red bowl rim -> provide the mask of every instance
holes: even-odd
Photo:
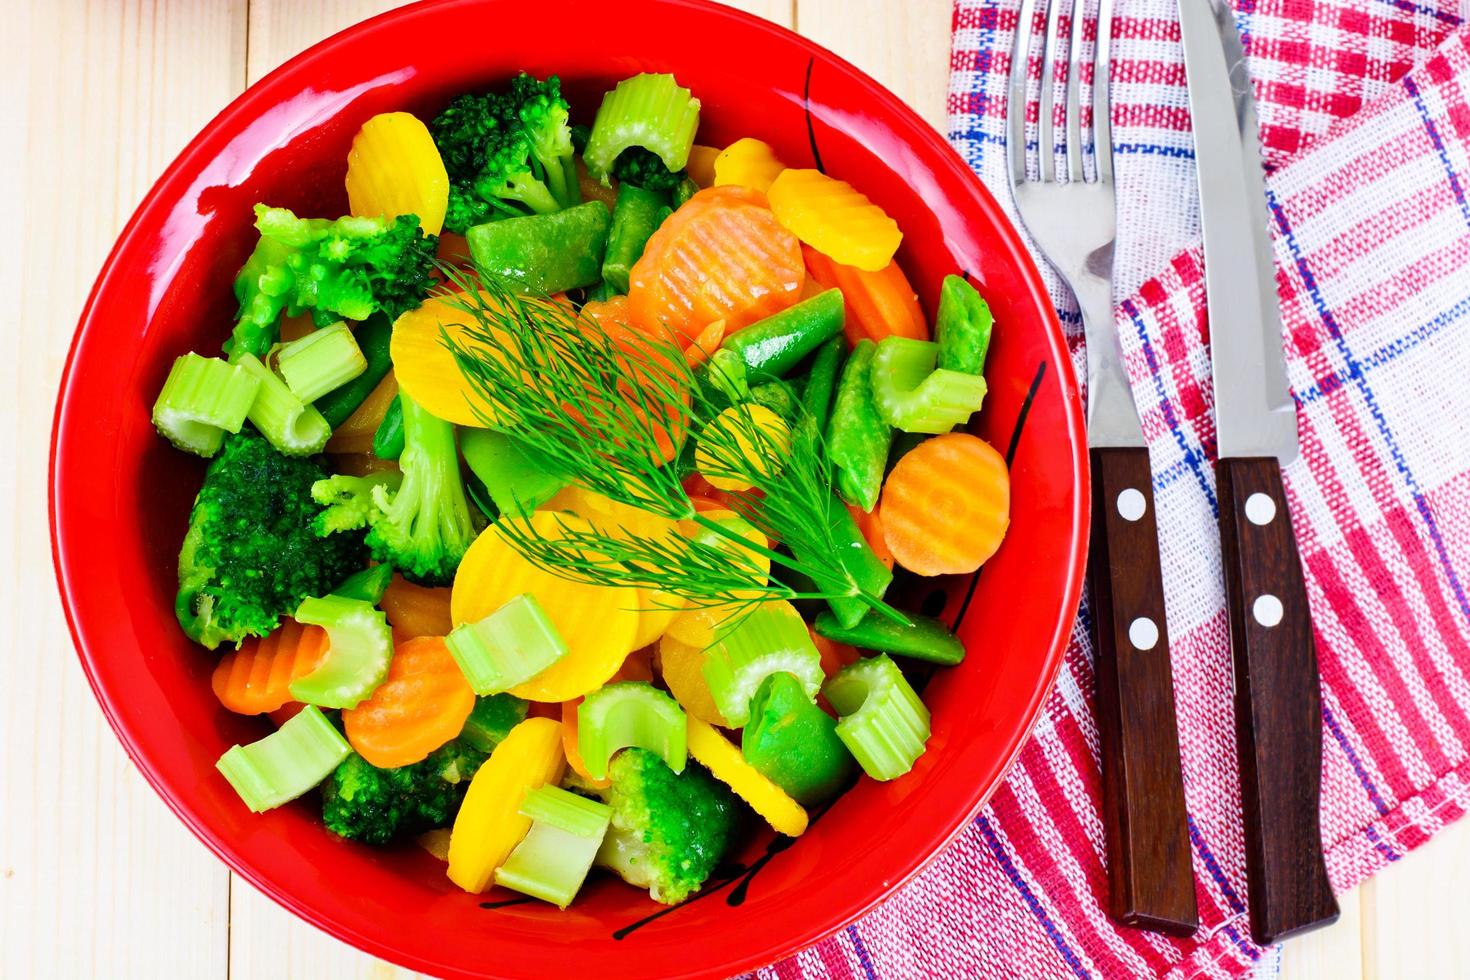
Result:
[[[797,46],[866,82],[888,125],[903,129],[907,143],[926,142],[987,201],[1001,237],[1006,239],[1043,317],[1048,351],[1059,370],[1061,387],[1073,396],[1065,400],[1073,464],[1074,533],[1067,549],[1067,572],[1062,611],[1025,713],[1028,721],[1015,736],[988,787],[977,785],[968,814],[935,835],[927,849],[914,852],[907,867],[862,904],[819,917],[804,935],[731,961],[726,968],[737,973],[775,962],[824,939],[870,912],[932,863],[973,819],[1004,779],[1034,729],[1061,668],[1081,596],[1090,523],[1090,473],[1078,387],[1061,328],[1044,283],[1019,234],[986,187],[945,137],[882,84],[827,48],[779,24],[712,0],[661,0],[669,5],[713,11]],[[484,0],[420,0],[355,23],[298,53],[249,86],[201,128],[160,175],[134,211],[104,261],[80,315],[61,375],[48,452],[48,525],[61,605],[84,673],[106,719],[137,769],[180,820],[230,869],[280,905],[330,935],[368,953],[411,969],[432,972],[443,967],[333,921],[263,877],[233,845],[201,822],[171,792],[118,720],[112,699],[99,685],[92,668],[92,653],[71,603],[68,571],[73,559],[61,546],[57,507],[57,450],[76,355],[99,298],[119,271],[117,259],[148,215],[163,204],[221,124],[239,115],[249,119],[284,75],[354,39],[358,33],[419,15],[425,8],[476,4]]]

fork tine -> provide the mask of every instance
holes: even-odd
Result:
[[[1040,104],[1040,137],[1039,142],[1040,178],[1044,183],[1055,180],[1055,157],[1056,149],[1054,125],[1056,50],[1060,9],[1064,0],[1049,0],[1043,51]]]
[[[1095,162],[1098,181],[1108,183],[1113,181],[1113,149],[1110,118],[1110,52],[1113,0],[1099,0],[1098,22],[1094,56],[1093,107],[1093,130]]]
[[[1066,84],[1065,118],[1066,122],[1066,158],[1068,169],[1068,179],[1073,182],[1082,182],[1085,178],[1082,150],[1081,123],[1081,56],[1086,0],[1072,0],[1068,57],[1069,63]]]
[[[1023,0],[1013,39],[1007,102],[1007,158],[1012,184],[1017,185],[1027,181],[1026,111],[1028,103],[1030,44],[1031,26],[1035,16],[1036,0]]]

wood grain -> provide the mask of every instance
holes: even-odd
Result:
[[[228,873],[163,805],[130,764],[100,713],[78,666],[56,596],[46,525],[46,464],[51,415],[59,374],[88,285],[135,203],[175,153],[241,87],[244,55],[243,3],[33,1],[5,6],[6,51],[0,88],[7,138],[0,141],[0,165],[14,226],[0,240],[0,291],[12,305],[4,318],[7,381],[0,402],[0,452],[10,462],[1,481],[0,549],[18,573],[0,593],[0,653],[5,667],[0,700],[0,976],[219,976],[225,968],[228,942]]]
[[[1103,783],[1103,820],[1106,832],[1110,915],[1125,925],[1180,936],[1193,935],[1199,923],[1181,767],[1171,659],[1148,448],[1095,447],[1090,450],[1093,486],[1091,543],[1087,572],[1096,646],[1096,704]]]
[[[1224,458],[1217,463],[1220,537],[1236,690],[1235,713],[1246,851],[1251,935],[1262,946],[1334,922],[1339,914],[1323,860],[1319,819],[1322,723],[1316,650],[1303,576],[1279,465],[1275,458]]]
[[[55,387],[85,291],[112,241],[150,183],[196,130],[252,80],[320,38],[387,7],[382,0],[248,0],[171,0],[13,0],[5,5],[6,55],[0,62],[0,114],[11,136],[0,142],[0,177],[20,207],[20,233],[0,237],[0,295],[19,299],[3,322],[11,382],[0,397],[0,452],[22,463],[0,475],[0,546],[21,572],[0,597],[0,662],[6,668],[0,690],[0,977],[377,978],[410,976],[319,933],[235,879],[195,841],[133,769],[103,719],[80,671],[55,596],[45,519],[45,459]],[[1470,823],[1463,822],[1343,900],[1339,924],[1286,943],[1281,975],[1289,978],[1442,977],[1462,975],[1470,954],[1458,911],[1470,864]],[[749,0],[736,5],[800,30],[871,73],[943,129],[951,0]]]

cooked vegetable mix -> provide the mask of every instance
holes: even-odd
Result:
[[[252,811],[270,810],[319,788],[323,824],[338,836],[373,846],[419,837],[468,893],[497,885],[566,909],[590,874],[614,873],[663,904],[684,902],[761,825],[793,838],[856,778],[898,779],[920,760],[930,736],[929,710],[892,657],[959,665],[966,647],[943,622],[899,608],[889,593],[896,566],[922,576],[974,573],[1000,547],[1009,519],[1010,480],[1000,453],[963,429],[981,409],[994,316],[974,285],[955,275],[942,281],[933,331],[898,257],[903,230],[843,176],[787,167],[758,133],[721,147],[698,144],[701,103],[669,74],[625,78],[596,104],[570,105],[556,79],[525,75],[451,100],[430,120],[395,111],[365,121],[344,160],[349,215],[306,217],[264,202],[255,207],[256,244],[233,281],[239,309],[223,355],[181,353],[151,409],[156,429],[180,450],[209,459],[180,552],[176,613],[187,635],[220,655],[210,684],[224,710],[271,719],[277,730],[221,756],[218,769]]]

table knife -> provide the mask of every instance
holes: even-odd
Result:
[[[1229,4],[1223,0],[1178,0],[1199,184],[1216,419],[1218,509],[1234,677],[1236,726],[1247,859],[1248,902],[1253,940],[1262,945],[1333,922],[1339,914],[1323,861],[1319,821],[1321,718],[1317,659],[1303,576],[1280,469],[1297,455],[1296,413],[1287,380],[1256,113],[1243,47]]]

